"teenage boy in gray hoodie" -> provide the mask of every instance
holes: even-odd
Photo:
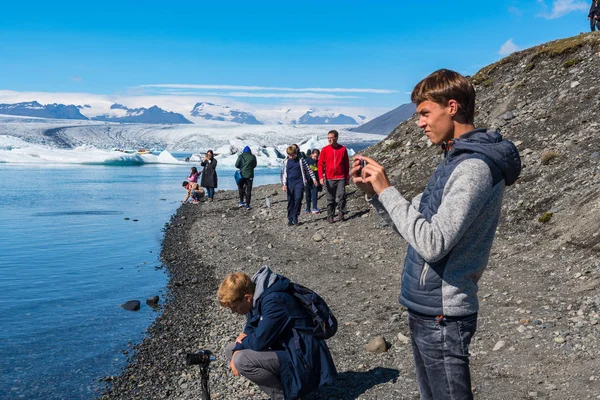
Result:
[[[409,201],[394,187],[390,185],[384,168],[372,159],[359,155],[355,157],[351,173],[354,181],[381,214],[390,221],[395,230],[410,244],[405,260],[400,301],[409,311],[408,319],[421,400],[472,399],[468,346],[476,330],[478,309],[477,284],[487,264],[501,209],[501,204],[505,186],[513,184],[520,174],[521,166],[519,154],[512,142],[503,139],[498,132],[474,128],[475,91],[470,81],[454,71],[439,70],[419,82],[412,92],[411,99],[416,105],[419,116],[418,125],[433,144],[442,146],[444,156],[422,194]]]

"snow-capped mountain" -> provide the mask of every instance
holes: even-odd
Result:
[[[354,115],[350,116],[335,110],[298,107],[299,108],[271,109],[261,109],[250,111],[245,111],[225,105],[221,105],[208,102],[200,102],[195,105],[190,114],[192,119],[197,118],[210,121],[230,122],[242,124],[263,125],[350,125],[348,124],[357,125],[366,121],[366,117],[362,115]]]
[[[322,125],[341,125],[352,124],[356,125],[360,123],[355,119],[349,116],[343,114],[325,110],[310,109],[297,120],[292,121],[293,124]],[[361,122],[366,118],[363,116],[358,117]]]
[[[142,108],[130,109],[120,104],[113,104],[110,108],[110,112],[90,117],[85,115],[91,107],[87,104],[83,105],[67,105],[54,103],[52,104],[43,105],[36,101],[9,104],[0,104],[0,115],[7,115],[53,119],[84,120],[92,120],[114,122],[158,124],[193,124],[181,114],[167,111],[155,106],[148,108]]]
[[[206,120],[227,122],[232,122],[241,124],[262,125],[263,123],[256,118],[252,113],[231,108],[228,106],[223,106],[207,102],[199,102],[201,103],[196,103],[190,113],[191,116]]]
[[[166,111],[155,105],[149,108],[138,108],[132,109],[120,104],[113,104],[110,108],[110,113],[102,114],[91,118],[92,120],[112,122],[134,123],[157,124],[192,124],[193,122],[189,121],[182,114]]]
[[[26,102],[11,104],[0,104],[0,114],[9,115],[33,117],[43,118],[68,119],[87,120],[88,118],[79,111],[85,107],[72,105],[52,104],[42,105],[36,101],[32,101],[30,102]]]
[[[80,120],[87,120],[122,123],[163,124],[192,124],[217,126],[248,125],[357,125],[368,121],[371,116],[364,108],[352,107],[329,107],[315,108],[308,105],[292,105],[284,108],[250,104],[207,101],[198,102],[193,99],[171,98],[166,101],[159,96],[153,97],[131,97],[120,100],[116,98],[111,101],[105,97],[97,97],[87,94],[79,96],[75,93],[65,97],[59,95],[55,98],[46,94],[40,101],[10,102],[9,96],[5,94],[3,99],[0,90],[0,98],[4,104],[0,104],[0,115],[7,115],[53,119]],[[364,115],[370,115],[369,119]]]

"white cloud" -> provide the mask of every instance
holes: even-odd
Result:
[[[520,17],[521,16],[523,15],[523,12],[518,8],[514,6],[510,6],[508,9],[509,13],[513,14]]]
[[[359,99],[364,97],[358,96],[352,96],[329,94],[305,92],[293,93],[281,93],[259,92],[208,92],[182,91],[175,89],[165,89],[167,90],[159,91],[155,94],[164,94],[174,96],[214,96],[229,97],[252,98],[281,98],[304,99]]]
[[[71,80],[74,82],[81,82],[84,80],[79,76],[74,76],[70,78],[72,79]]]
[[[512,39],[509,39],[501,46],[498,52],[498,54],[505,56],[510,54],[520,49],[519,48],[515,43],[513,43]]]
[[[552,4],[552,8],[550,13],[544,12],[537,14],[537,17],[542,17],[549,20],[559,18],[563,16],[572,12],[581,10],[586,11],[590,8],[588,2],[581,1],[575,0],[555,0]],[[546,7],[544,2],[540,0],[537,1],[542,4]]]
[[[398,91],[386,89],[360,88],[298,88],[276,87],[250,86],[220,85],[187,84],[146,84],[139,87],[158,88],[185,89],[198,89],[221,90],[234,90],[257,91],[276,91],[299,92],[317,92],[340,93],[364,93],[387,94],[395,93]]]

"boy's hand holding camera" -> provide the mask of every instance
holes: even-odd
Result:
[[[387,188],[391,186],[386,174],[385,169],[371,158],[359,155],[356,155],[352,164],[351,175],[356,186],[370,197],[371,197],[382,192]]]

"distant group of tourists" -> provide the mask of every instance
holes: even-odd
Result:
[[[590,28],[593,33],[596,29],[600,30],[600,4],[599,0],[592,0],[592,2],[588,15],[588,19],[590,22]]]
[[[361,155],[355,156],[350,170],[346,150],[337,143],[337,131],[328,132],[329,145],[323,148],[318,158],[316,175],[294,145],[287,148],[288,157],[282,168],[282,182],[288,195],[288,219],[293,225],[298,219],[298,200],[309,182],[316,186],[325,183],[328,195],[328,217],[331,223],[336,205],[343,220],[344,206],[344,188],[350,177],[377,211],[409,245],[404,264],[400,301],[408,310],[408,323],[416,374],[421,400],[473,399],[469,359],[469,345],[476,331],[479,306],[477,294],[478,282],[486,268],[501,212],[503,194],[507,185],[512,185],[520,175],[521,161],[517,148],[496,131],[474,128],[475,91],[470,80],[453,71],[438,70],[419,82],[410,97],[417,107],[418,125],[433,144],[441,147],[444,156],[422,193],[411,200],[406,199],[388,180],[385,168],[372,159]],[[242,375],[259,386],[272,399],[298,399],[326,384],[335,384],[336,368],[325,340],[335,332],[324,332],[324,328],[338,327],[335,318],[327,314],[318,298],[264,266],[251,278],[243,272],[230,273],[220,285],[217,296],[220,304],[235,313],[247,316],[244,331],[224,351],[234,376]]]
[[[215,190],[218,185],[218,181],[216,169],[217,165],[217,161],[212,150],[208,150],[201,164],[203,168],[202,172],[198,172],[197,167],[191,167],[190,176],[182,183],[182,187],[187,190],[187,194],[181,204],[185,204],[191,197],[193,203],[197,203],[207,194],[207,201],[213,201]],[[200,183],[198,183],[198,178],[201,177]],[[206,191],[202,189],[206,187]]]
[[[339,132],[332,130],[328,134],[328,144],[321,150],[315,149],[309,150],[305,153],[301,152],[297,144],[293,144],[286,149],[287,157],[283,163],[280,176],[283,189],[287,193],[288,207],[288,226],[298,225],[303,194],[306,202],[305,213],[320,214],[317,204],[319,191],[325,186],[327,193],[327,219],[330,224],[335,222],[336,209],[339,221],[343,221],[346,212],[345,187],[349,182],[349,159],[347,149],[338,143]]]
[[[322,150],[314,149],[302,152],[297,144],[293,144],[286,149],[287,157],[282,163],[281,174],[281,182],[284,190],[287,194],[288,207],[288,226],[298,225],[303,196],[306,202],[304,213],[309,214],[319,214],[318,201],[318,193],[325,187],[327,195],[327,219],[329,223],[334,223],[337,215],[338,221],[343,221],[346,213],[346,198],[345,187],[349,184],[350,172],[350,164],[347,149],[338,143],[339,133],[335,130],[330,130],[328,134],[328,144]],[[190,176],[181,184],[187,192],[182,204],[191,199],[192,203],[198,203],[206,195],[209,201],[213,201],[214,196],[217,185],[217,161],[212,150],[208,150],[204,159],[201,163],[203,169],[200,173],[195,166],[191,168]],[[238,207],[249,210],[251,205],[254,171],[257,166],[257,160],[250,147],[246,145],[236,160],[235,166],[238,170],[236,174],[236,181],[239,197]]]

